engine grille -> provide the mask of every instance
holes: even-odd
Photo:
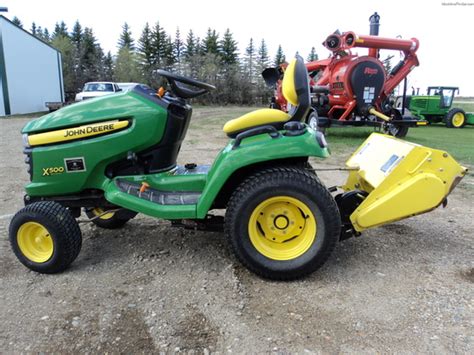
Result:
[[[32,153],[32,149],[25,148],[23,152],[26,156],[24,162],[28,165],[27,170],[28,173],[30,177],[30,181],[32,181],[33,177],[33,168]]]

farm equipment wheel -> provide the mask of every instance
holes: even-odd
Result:
[[[323,265],[334,249],[339,238],[341,223],[339,212],[336,203],[331,195],[314,174],[308,173],[304,168],[293,166],[282,166],[258,171],[243,181],[231,197],[226,213],[225,232],[232,250],[236,256],[248,269],[265,278],[280,280],[289,280],[302,277],[314,271]]]
[[[88,208],[84,210],[87,216],[93,223],[99,227],[107,229],[116,229],[120,228],[125,225],[128,221],[136,216],[136,213],[130,212],[126,217],[118,215],[117,212],[108,212],[102,208],[98,207],[93,208]]]
[[[322,132],[324,135],[327,127],[323,127],[319,126],[318,118],[318,114],[314,111],[308,115],[308,116],[306,120],[308,125],[313,129],[313,130]]]
[[[57,273],[62,271],[68,267],[76,258],[81,250],[82,240],[82,235],[78,224],[69,211],[61,205],[55,202],[49,201],[45,202],[39,202],[28,205],[16,213],[10,224],[9,231],[9,237],[12,248],[19,261],[32,270],[41,273]]]
[[[400,125],[394,124],[390,122],[384,122],[382,126],[382,129],[385,134],[388,134],[398,138],[402,138],[406,136],[408,132],[409,127],[405,125]],[[391,112],[395,120],[403,120],[404,118],[401,113],[398,109],[392,109]]]
[[[445,119],[445,123],[448,128],[463,128],[466,123],[466,116],[465,112],[461,109],[456,108],[452,108],[446,115]]]

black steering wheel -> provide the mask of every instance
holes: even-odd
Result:
[[[181,76],[161,69],[156,72],[160,75],[166,78],[170,84],[174,93],[179,97],[186,99],[190,99],[214,90],[217,88],[212,85],[190,78]],[[183,86],[177,83],[180,83],[192,86],[198,88],[198,90],[192,90]]]

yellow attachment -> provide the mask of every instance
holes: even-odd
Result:
[[[288,196],[276,196],[268,199],[262,202],[254,209],[249,220],[248,231],[251,242],[258,252],[267,257],[274,260],[292,260],[304,254],[311,246],[315,242],[317,227],[316,220],[312,212],[306,204],[299,200]]]
[[[29,145],[32,146],[42,145],[55,143],[73,140],[80,139],[92,136],[99,135],[115,131],[127,127],[130,123],[127,121],[119,121],[114,120],[86,125],[42,133],[29,135],[28,140]]]
[[[43,263],[47,261],[52,257],[54,250],[54,243],[47,229],[42,225],[36,222],[25,222],[19,229],[17,233],[17,242],[20,250],[23,255],[32,262]]]
[[[358,231],[392,222],[415,215],[430,211],[440,205],[450,192],[466,173],[467,169],[458,164],[450,155],[445,152],[408,142],[386,135],[373,133],[357,150],[345,164],[351,169],[347,182],[342,188],[347,191],[354,190],[366,191],[368,195],[350,217],[353,226]]]
[[[113,217],[115,213],[113,212],[105,213],[106,211],[101,208],[95,208],[91,210],[93,211],[91,212],[95,215],[93,216],[99,217],[99,219],[106,220],[113,218]]]
[[[456,112],[458,113],[454,114],[452,121],[452,125],[457,128],[462,127],[464,123],[465,119],[465,115],[461,112]]]
[[[378,112],[375,108],[371,108],[369,111],[370,114],[374,115],[379,118],[385,121],[390,121],[391,119],[390,117],[382,113]]]
[[[298,96],[296,91],[295,82],[295,72],[297,60],[295,57],[290,63],[286,69],[284,73],[282,84],[282,91],[283,95],[288,102],[295,106],[299,105],[298,104]]]
[[[290,115],[282,111],[275,109],[260,109],[246,114],[238,118],[229,121],[223,126],[223,131],[228,134],[241,131],[253,127],[268,124],[274,123],[285,122],[290,119]]]

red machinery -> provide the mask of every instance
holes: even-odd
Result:
[[[423,125],[424,123],[409,117],[402,117],[401,112],[394,108],[388,97],[397,85],[419,64],[416,52],[419,46],[419,42],[415,37],[409,40],[384,38],[373,35],[357,35],[352,32],[345,32],[341,34],[336,32],[327,37],[323,45],[333,53],[329,58],[306,63],[311,80],[313,112],[308,115],[307,122],[314,128],[323,129],[333,124],[342,125],[364,125],[381,126],[385,132],[400,137],[405,136],[409,126]],[[262,74],[268,84],[276,85],[275,96],[272,100],[272,107],[287,111],[289,108],[281,92],[281,77],[287,65],[283,64],[278,68],[268,68]],[[379,49],[395,50],[403,52],[404,57],[388,74],[379,58]],[[368,55],[361,56],[351,53],[352,48],[369,48]]]

